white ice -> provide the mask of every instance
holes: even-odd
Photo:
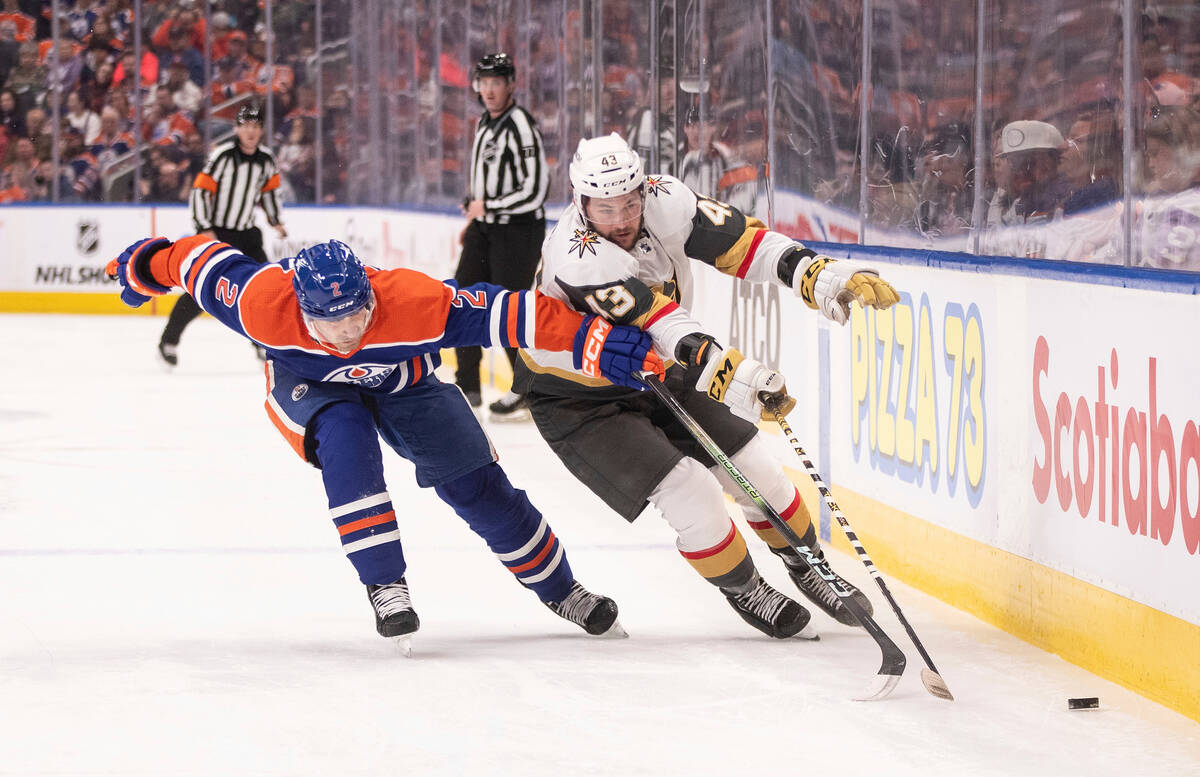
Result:
[[[851,702],[878,669],[879,651],[865,634],[814,614],[821,642],[772,641],[749,629],[675,553],[670,530],[653,513],[628,526],[568,475],[528,423],[488,426],[509,475],[550,519],[581,582],[618,600],[629,640],[592,639],[544,609],[432,493],[415,487],[409,466],[385,449],[390,487],[403,533],[413,595],[423,623],[408,660],[375,634],[369,603],[331,528],[318,473],[292,454],[262,410],[264,379],[249,345],[207,318],[187,331],[173,375],[159,369],[153,354],[162,318],[3,315],[0,336],[7,354],[0,401],[0,775],[766,775],[1200,775],[1200,725],[890,579],[891,588],[958,700],[949,703],[926,694],[919,681],[920,657],[856,559],[833,552],[833,565],[871,594],[881,624],[909,655],[909,670],[890,699],[873,703]],[[791,588],[781,566],[752,538],[760,568],[782,591]],[[1066,699],[1098,695],[1101,710],[1068,712]]]

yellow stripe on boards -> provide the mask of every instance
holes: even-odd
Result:
[[[140,308],[131,308],[122,303],[115,289],[112,293],[34,292],[0,292],[0,313],[90,314],[167,315],[177,302],[178,294],[154,298]]]
[[[870,556],[886,577],[900,580],[1040,648],[1200,722],[1200,627],[1040,564],[948,530],[840,487],[833,495]],[[808,499],[817,493],[807,472],[786,468],[816,515],[817,503]],[[833,545],[856,559],[857,555],[838,526],[831,527]],[[867,592],[875,600],[877,591]]]

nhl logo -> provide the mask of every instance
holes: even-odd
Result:
[[[293,388],[291,395],[292,401],[297,402],[301,400],[307,393],[309,388],[307,384],[302,383]]]
[[[79,253],[85,255],[95,254],[99,247],[99,232],[98,223],[93,221],[80,221],[77,225],[76,248]]]

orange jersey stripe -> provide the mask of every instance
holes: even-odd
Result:
[[[150,260],[150,272],[155,281],[165,286],[176,287],[183,287],[183,282],[180,276],[180,270],[182,263],[193,250],[204,243],[211,242],[211,238],[199,236],[191,236],[174,242],[169,249],[159,251]]]
[[[281,179],[278,173],[271,176],[261,190],[264,193],[271,191],[277,188],[281,185]]]
[[[388,511],[379,515],[367,517],[338,527],[339,535],[344,536],[350,533],[375,526],[390,522],[395,520],[395,515],[394,511]]]
[[[507,298],[507,308],[506,335],[509,342],[515,345],[518,342],[517,335],[518,313],[520,308],[519,295],[509,295]]]
[[[205,249],[192,265],[189,272],[189,276],[185,281],[184,286],[188,293],[195,296],[195,283],[200,273],[200,271],[216,252],[224,248],[228,247],[228,244],[216,242]]]
[[[193,188],[203,189],[215,194],[218,188],[217,182],[211,176],[204,172],[199,172],[196,177],[193,184]]]
[[[744,183],[755,181],[758,177],[755,168],[749,165],[745,165],[729,171],[724,174],[718,181],[717,188],[721,189]]]
[[[584,318],[582,314],[573,311],[560,301],[544,295],[540,292],[535,292],[535,318],[536,322],[535,341],[531,346],[539,349],[555,351],[571,351],[575,335]]]
[[[534,568],[543,561],[555,544],[555,535],[549,530],[546,542],[541,552],[532,560],[524,564],[516,566],[509,566],[508,568],[514,575]]]
[[[268,416],[275,427],[293,449],[303,460],[307,461],[304,448],[304,436],[295,433],[277,416],[269,401],[264,403]]]

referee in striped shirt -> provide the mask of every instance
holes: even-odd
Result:
[[[470,191],[463,204],[469,222],[462,235],[462,250],[454,279],[462,286],[486,281],[511,290],[531,289],[545,234],[544,204],[550,183],[541,136],[531,115],[514,102],[515,66],[508,54],[498,53],[483,56],[475,66],[474,87],[485,110],[478,120],[472,149]],[[456,348],[457,366],[456,381],[473,407],[482,404],[479,371],[481,348]],[[527,418],[523,397],[512,392],[489,406],[493,420]],[[515,365],[517,349],[506,349],[510,363]]]
[[[280,220],[280,209],[276,193],[281,182],[272,153],[260,145],[263,133],[262,109],[254,103],[241,106],[236,118],[235,139],[216,145],[201,173],[196,176],[190,198],[190,208],[195,232],[229,244],[244,254],[264,264],[268,261],[264,248],[262,231],[254,224],[254,207],[260,205],[281,239],[288,235]],[[161,336],[158,348],[161,359],[171,367],[176,366],[178,345],[185,327],[202,312],[193,298],[185,293],[173,308]]]

